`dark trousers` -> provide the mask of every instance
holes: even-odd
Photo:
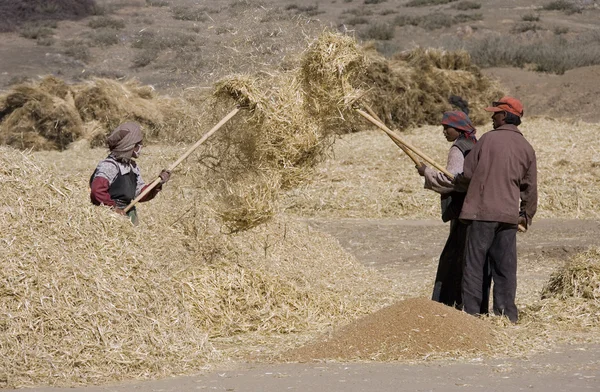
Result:
[[[432,300],[461,309],[463,308],[462,295],[462,284],[463,268],[468,225],[456,219],[450,220],[450,232],[443,250],[440,256],[432,296]],[[485,283],[482,289],[483,294],[481,307],[479,313],[484,314],[488,314],[489,293],[489,289],[491,282],[491,278],[487,264],[484,267]]]
[[[465,253],[465,262],[463,270],[462,288],[463,310],[470,314],[480,314],[485,296],[486,277],[486,266],[489,262],[491,276],[494,283],[493,296],[493,309],[495,314],[507,316],[514,323],[518,318],[518,313],[515,303],[517,262],[516,241],[517,225],[499,222],[472,221],[468,226]]]

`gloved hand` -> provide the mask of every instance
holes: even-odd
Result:
[[[428,167],[424,164],[426,163],[420,162],[420,165],[415,165],[416,169],[417,169],[420,176],[424,176],[426,167]]]
[[[159,175],[159,176],[161,179],[160,185],[167,183],[170,179],[171,172],[165,169],[163,169]]]

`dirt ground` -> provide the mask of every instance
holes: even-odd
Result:
[[[38,392],[163,391],[186,391],[205,390],[228,391],[280,391],[284,390],[315,391],[397,391],[401,384],[403,390],[420,391],[496,391],[519,390],[574,391],[597,391],[600,377],[600,341],[554,346],[551,351],[533,354],[520,358],[489,358],[481,357],[465,361],[421,361],[417,363],[375,362],[348,363],[326,362],[278,364],[244,362],[227,364],[189,377],[178,377],[162,380],[83,388],[35,388],[29,390]],[[336,219],[324,220],[310,219],[307,224],[331,234],[360,261],[399,281],[423,277],[423,281],[432,280],[438,256],[444,244],[448,226],[437,221],[409,221],[393,219]],[[518,235],[519,273],[520,287],[516,297],[528,295],[522,288],[538,289],[547,281],[548,273],[566,260],[568,256],[597,243],[600,220],[536,220],[527,233]],[[407,298],[430,293],[406,292]],[[543,265],[538,264],[538,260],[545,260]]]

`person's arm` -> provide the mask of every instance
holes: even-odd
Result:
[[[429,167],[426,167],[424,171],[424,176],[425,180],[424,185],[425,189],[430,189],[442,194],[449,193],[455,190],[452,181],[444,174]],[[446,169],[451,173],[455,175],[463,171],[464,157],[462,153],[458,147],[452,146],[448,155]]]
[[[170,172],[163,169],[160,174],[161,182],[157,184],[157,185],[140,200],[140,202],[145,202],[153,199],[162,189],[162,185],[169,181],[170,177]],[[146,185],[143,180],[140,171],[136,166],[136,176],[137,180],[136,189],[136,197],[144,191],[150,184]]]
[[[116,203],[110,196],[109,191],[110,186],[119,173],[119,169],[116,164],[105,160],[99,163],[94,176],[90,185],[91,190],[90,193],[90,197],[93,204],[98,205],[104,205],[114,207]]]
[[[521,200],[520,207],[520,215],[525,218],[526,228],[531,225],[533,217],[537,210],[538,197],[537,184],[537,166],[535,152],[533,158],[527,171],[520,185],[520,196]]]

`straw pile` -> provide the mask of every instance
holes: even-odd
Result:
[[[573,258],[559,271],[552,275],[547,285],[543,290],[542,294],[542,298],[549,298],[553,297],[565,300],[569,298],[580,298],[595,301],[600,301],[600,248],[595,248],[583,253],[579,254]]]
[[[139,206],[142,224],[135,229],[127,220],[106,209],[92,206],[88,199],[87,179],[104,151],[95,150],[36,153],[32,155],[4,147],[0,150],[0,221],[3,228],[0,254],[0,386],[16,387],[42,384],[67,385],[184,374],[222,357],[214,341],[219,337],[219,344],[236,341],[239,349],[236,355],[244,355],[244,348],[268,339],[269,334],[290,334],[292,341],[323,330],[332,323],[346,322],[390,302],[395,295],[389,282],[358,264],[342,250],[336,241],[301,224],[280,219],[239,235],[227,236],[220,232],[218,223],[202,200],[210,200],[209,195],[189,193],[199,191],[187,175],[181,174],[151,204]],[[139,164],[147,172],[159,172],[163,160],[170,161],[182,152],[175,148],[149,146]],[[190,214],[190,200],[197,201]]]
[[[148,140],[163,140],[192,141],[198,133],[193,129],[203,122],[198,111],[187,100],[158,97],[151,86],[142,86],[134,80],[127,81],[123,83],[107,79],[97,79],[84,83],[71,85],[53,76],[48,76],[35,83],[26,83],[15,86],[7,93],[0,97],[0,143],[22,149],[47,150],[52,149],[65,150],[70,143],[83,138],[89,141],[92,146],[103,145],[105,137],[119,124],[126,121],[136,121],[144,126]]]
[[[332,336],[286,353],[283,358],[289,361],[305,361],[330,359],[342,361],[357,360],[375,360],[380,361],[421,359],[430,356],[451,355],[471,353],[483,353],[496,341],[493,327],[484,321],[445,305],[422,298],[414,298],[399,302],[353,322],[334,332]]]
[[[399,128],[429,124],[439,125],[443,111],[454,110],[447,101],[450,95],[458,95],[468,101],[471,111],[469,115],[474,123],[479,124],[489,121],[489,115],[482,110],[493,101],[499,99],[503,94],[496,82],[482,75],[479,69],[471,63],[469,54],[464,51],[449,52],[436,49],[417,48],[397,55],[391,60],[387,60],[373,51],[369,52],[371,62],[363,81],[371,90],[367,98],[374,111],[389,125]]]

